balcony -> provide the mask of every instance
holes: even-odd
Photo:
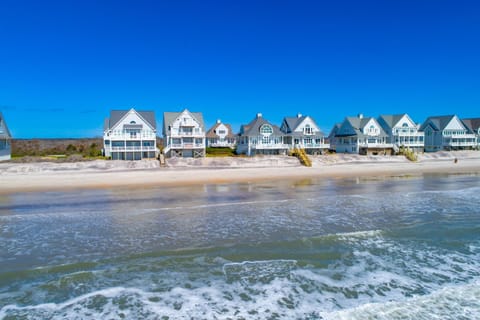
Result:
[[[112,152],[139,152],[156,151],[157,148],[153,146],[112,146],[110,147],[108,146],[104,149],[109,150]]]
[[[253,144],[251,145],[251,149],[265,150],[266,149],[289,149],[289,145],[287,144],[277,143],[279,144]]]
[[[154,133],[150,134],[139,134],[135,135],[125,134],[112,134],[109,136],[104,136],[104,140],[121,141],[130,141],[137,140],[135,141],[148,140],[154,140],[156,139],[156,135],[157,134]]]
[[[374,142],[376,143],[367,142],[365,143],[359,143],[358,146],[364,148],[393,148],[393,144],[387,143],[382,143]]]
[[[182,143],[178,144],[171,144],[167,146],[170,149],[201,149],[205,148],[205,144],[187,143]]]
[[[234,142],[216,142],[214,143],[209,143],[208,146],[211,147],[234,147],[238,144]]]
[[[295,148],[308,149],[326,149],[330,147],[330,145],[328,144],[322,143],[324,144],[310,143],[301,143],[293,145]]]

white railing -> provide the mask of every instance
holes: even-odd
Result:
[[[393,148],[393,144],[385,143],[371,143],[367,142],[365,143],[358,143],[359,147],[377,148]]]
[[[322,143],[324,144],[310,143],[298,143],[300,144],[296,144],[292,147],[299,148],[304,148],[302,149],[309,148],[318,148],[316,149],[328,148],[331,146],[328,144]]]
[[[211,147],[234,147],[238,144],[235,143],[227,142],[217,142],[213,143],[208,143],[208,146]]]
[[[113,146],[111,147],[106,147],[107,150],[114,151],[132,151],[136,152],[151,151],[156,151],[156,147],[152,146],[124,146],[126,147],[120,146]]]
[[[288,144],[284,144],[278,143],[280,144],[252,144],[251,147],[253,149],[289,149],[289,145]]]
[[[170,136],[169,137],[179,138],[186,137],[192,137],[205,138],[205,133],[199,132],[198,133],[192,132],[172,132]]]
[[[473,141],[467,142],[463,142],[449,141],[451,142],[446,142],[442,145],[447,146],[472,146],[472,147],[476,145],[477,144]]]
[[[155,134],[138,134],[134,136],[133,136],[129,134],[112,134],[109,136],[104,136],[104,140],[114,140],[112,141],[119,140],[128,140],[126,141],[134,140],[138,140],[136,141],[143,140],[153,140],[157,139]]]
[[[183,143],[179,144],[171,144],[167,146],[170,149],[194,149],[205,148],[205,144],[187,143]]]

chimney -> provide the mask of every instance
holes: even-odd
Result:
[[[218,118],[216,121],[217,124],[220,124],[221,122],[220,118],[219,120]]]
[[[302,114],[301,113],[297,113],[297,118],[301,118],[302,116]]]
[[[363,114],[361,113],[359,113],[358,116],[359,119],[363,119]]]
[[[263,117],[262,116],[262,113],[257,113],[256,117],[259,118]]]

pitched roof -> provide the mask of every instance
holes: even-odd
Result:
[[[434,116],[427,118],[420,128],[419,131],[424,131],[428,124],[431,123],[434,127],[435,130],[441,131],[446,127],[455,116],[456,115],[448,115],[444,116]]]
[[[172,123],[183,113],[186,112],[192,116],[200,125],[200,126],[204,132],[205,131],[205,127],[203,118],[203,114],[200,112],[190,112],[189,110],[185,109],[183,111],[179,112],[164,112],[163,115],[163,131],[164,135],[170,133],[170,129],[169,128]]]
[[[233,133],[233,131],[230,124],[224,124],[220,122],[217,122],[216,124],[207,131],[206,136],[208,138],[215,138],[219,135],[216,133],[216,129],[222,124],[228,129],[228,133],[226,137],[229,138],[235,138],[235,136]]]
[[[241,126],[240,135],[247,136],[256,136],[259,134],[260,128],[262,125],[267,124],[273,127],[273,134],[278,136],[283,134],[280,130],[278,126],[272,124],[261,116],[262,115],[257,115],[249,124]]]
[[[403,113],[405,114],[387,115],[380,115],[380,116],[389,127],[389,128],[393,128],[403,117],[407,115],[407,114]]]
[[[361,137],[368,136],[362,132],[362,129],[367,125],[370,120],[372,120],[378,123],[373,117],[347,117],[346,116],[345,121],[349,122],[355,133],[347,136],[351,136],[353,135]],[[380,125],[379,126],[380,132],[379,136],[388,136]],[[339,136],[345,136],[343,135],[336,135]]]
[[[478,132],[478,131],[480,128],[480,118],[470,118],[466,119],[462,119],[462,121],[471,131]]]
[[[288,129],[286,133],[288,133],[292,132],[300,125],[303,120],[307,118],[306,116],[302,116],[298,117],[298,116],[296,117],[286,117],[285,116],[284,121],[287,125]]]
[[[0,131],[0,138],[6,139],[4,138],[7,138],[8,139],[12,137],[5,120],[2,113],[0,111],[0,129],[3,127],[5,131],[3,132]]]
[[[127,110],[112,110],[110,113],[110,117],[105,119],[104,124],[104,130],[107,130],[113,127],[120,121],[124,118],[126,114],[132,110],[133,110],[146,122],[153,128],[156,129],[155,112],[153,111],[137,111],[132,108],[133,109]]]
[[[342,123],[336,123],[331,130],[328,136],[328,138],[331,138],[335,136],[339,128],[341,127]]]

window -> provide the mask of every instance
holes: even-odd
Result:
[[[310,126],[309,124],[306,124],[304,128],[304,134],[308,135],[313,134],[313,130]]]
[[[136,122],[135,121],[131,121],[130,124],[136,124]]]
[[[271,135],[273,133],[273,129],[270,125],[266,124],[265,124],[260,127],[260,133],[264,135]]]
[[[226,132],[225,130],[219,130],[218,133],[219,134],[223,135],[227,133]]]
[[[269,136],[265,135],[262,137],[262,144],[268,144],[270,143],[270,139]]]

